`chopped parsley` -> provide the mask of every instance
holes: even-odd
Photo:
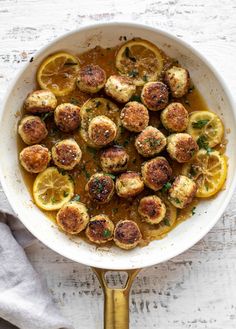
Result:
[[[88,146],[86,147],[86,151],[87,151],[92,154],[94,155],[97,154],[97,150]]]
[[[144,140],[145,143],[149,143],[150,147],[156,148],[155,147],[160,145],[161,143],[161,139],[156,139],[155,137],[151,137]]]
[[[97,108],[102,104],[101,101],[95,101],[95,107]]]
[[[131,60],[132,62],[136,62],[136,58],[133,56],[132,55],[129,48],[127,46],[125,49],[125,56]]]
[[[172,199],[175,201],[173,202],[177,202],[175,203],[180,204],[182,202],[177,198]]]
[[[138,71],[134,70],[130,70],[132,71],[128,72],[128,76],[131,77],[136,77],[138,75]]]
[[[133,95],[130,100],[132,101],[141,102],[141,97],[138,95]]]
[[[192,123],[192,127],[195,128],[199,128],[199,129],[204,127],[209,121],[208,119],[201,119],[203,120],[199,120],[197,121]]]
[[[170,227],[171,226],[168,218],[164,218],[163,221],[163,222],[165,225]]]
[[[127,139],[126,139],[123,144],[124,147],[128,145],[129,144],[129,140]]]
[[[103,237],[105,238],[109,238],[111,235],[111,231],[107,229],[106,228],[103,232]]]
[[[53,198],[52,196],[51,200],[52,204],[55,204],[57,201],[54,196]]]
[[[113,215],[117,213],[118,212],[118,208],[113,208],[112,211]]]
[[[144,75],[142,78],[144,82],[148,82],[148,78],[147,75]]]
[[[189,173],[191,177],[193,177],[197,175],[197,171],[195,169],[193,165],[190,167],[190,169]]]
[[[167,192],[171,187],[172,186],[170,182],[166,182],[168,183],[165,183],[162,189],[163,192]]]
[[[192,210],[192,214],[193,216],[196,212],[195,213],[196,207],[193,207]]]
[[[108,173],[106,175],[110,177],[114,180],[116,179],[116,176],[112,174]]]
[[[51,111],[52,112],[48,112],[44,114],[41,118],[42,121],[45,121],[48,117],[52,116],[53,112]]]
[[[78,105],[79,103],[79,102],[76,98],[72,97],[70,100],[70,104],[71,103],[74,105]]]
[[[210,152],[212,152],[212,150],[209,146],[207,139],[204,135],[202,135],[197,139],[197,143],[200,149],[205,149],[209,155]]]
[[[72,201],[80,201],[80,195],[75,195],[72,199]]]
[[[82,168],[82,170],[87,180],[88,179],[90,178],[90,175],[86,169],[85,164]]]
[[[70,194],[66,191],[64,191],[63,194],[64,197],[66,197]]]

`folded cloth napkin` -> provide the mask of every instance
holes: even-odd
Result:
[[[52,301],[47,289],[45,282],[43,282],[33,268],[26,256],[23,249],[28,246],[33,242],[34,238],[23,226],[16,217],[8,213],[0,212],[0,317],[10,322],[21,329],[73,329],[69,322],[62,317]]]

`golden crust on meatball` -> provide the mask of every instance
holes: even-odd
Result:
[[[164,218],[166,213],[166,207],[164,203],[158,196],[154,195],[150,195],[150,196],[143,197],[139,202],[138,211],[140,215],[144,220],[150,224],[157,224],[161,222]]]
[[[162,151],[165,148],[166,144],[166,138],[162,132],[156,128],[151,126],[148,126],[138,135],[135,141],[135,146],[139,154],[140,154],[144,157],[151,157],[156,155]]]
[[[54,112],[54,119],[57,126],[60,130],[67,133],[73,131],[79,127],[81,121],[80,114],[80,108],[77,106],[70,103],[64,103],[57,106]]]
[[[164,83],[160,82],[150,82],[145,84],[142,90],[141,95],[141,99],[144,104],[149,110],[154,111],[158,111],[165,108],[167,106],[169,97],[168,89],[167,87]]]
[[[51,154],[49,150],[45,147],[41,145],[33,145],[25,148],[20,152],[20,162],[24,169],[31,173],[37,173],[41,172],[46,169],[51,159]]]
[[[82,156],[82,152],[79,146],[74,139],[66,139],[62,140],[54,145],[52,148],[52,157],[54,162],[56,166],[65,170],[72,170],[80,161]]]
[[[45,124],[39,117],[35,116],[25,116],[21,121],[18,128],[18,132],[22,139],[27,145],[31,145],[40,143],[43,139],[45,139],[48,134],[48,132]]]
[[[180,175],[175,178],[175,179],[171,187],[168,192],[169,194],[169,199],[172,204],[177,208],[181,208],[180,209],[184,208],[190,204],[195,196],[197,191],[197,186],[195,182],[191,179],[185,176],[181,175]]]
[[[109,219],[109,217],[103,214],[99,214],[99,215],[92,217],[89,222],[85,231],[86,235],[90,241],[98,244],[102,244],[107,242],[113,239],[114,226],[113,222]]]
[[[89,124],[88,131],[88,133],[89,137],[96,146],[101,147],[106,145],[112,142],[116,138],[117,134],[117,127],[115,123],[110,119],[104,115],[100,115],[93,118]]]
[[[173,66],[173,67],[169,69],[166,71],[164,79],[166,83],[169,87],[171,91],[172,96],[176,98],[178,98],[182,97],[188,92],[190,85],[190,79],[188,70],[180,67]]]
[[[103,88],[106,82],[106,74],[104,70],[99,66],[98,65],[88,64],[80,69],[77,80],[77,85],[80,90],[84,92],[91,93],[96,93]]]
[[[142,104],[138,102],[134,101],[130,102],[128,102],[121,111],[120,118],[123,126],[128,130],[132,132],[140,132],[145,128],[148,126],[149,118],[149,114],[147,108]]]
[[[196,142],[191,135],[190,135],[186,133],[176,133],[178,134],[173,134],[167,137],[167,150],[171,157],[178,162],[181,163],[189,162],[194,156],[199,149],[199,148]]]
[[[130,99],[134,94],[136,90],[136,86],[133,83],[132,79],[125,77],[117,75],[113,75],[108,78],[106,83],[105,86],[105,90],[106,94],[116,100],[117,102],[124,103],[128,102]]]
[[[185,108],[181,103],[175,103],[177,102],[169,104],[162,112],[161,115],[161,121],[164,127],[168,130],[172,132],[181,132],[186,130],[188,125],[189,119],[188,111]]]
[[[89,217],[88,212],[86,207],[83,203],[75,201],[70,201],[62,206],[62,207],[57,214],[56,219],[58,226],[64,231],[70,234],[77,234],[81,232],[81,231],[85,229],[89,221]]]
[[[141,171],[144,182],[146,186],[155,191],[160,190],[164,185],[164,184],[168,182],[172,174],[172,170],[167,160],[163,157],[157,157],[155,158],[150,160],[146,162],[142,165]]]
[[[100,158],[101,164],[101,166],[104,172],[111,173],[115,173],[125,171],[127,168],[128,163],[129,159],[129,155],[123,147],[116,145],[114,145],[102,151]]]
[[[115,184],[114,183],[113,179],[108,174],[98,173],[93,175],[92,175],[86,185],[85,189],[88,193],[88,195],[90,199],[96,202],[101,204],[108,203],[111,199],[114,193]]]
[[[142,239],[142,235],[138,226],[134,221],[130,220],[120,220],[116,225],[114,233],[114,241],[117,246],[123,249],[129,250],[130,249],[135,248]]]
[[[55,96],[51,91],[47,90],[37,90],[32,92],[31,92],[27,97],[24,103],[24,107],[27,112],[36,113],[43,113],[52,111],[56,108],[57,104],[57,100]]]
[[[133,172],[129,171],[131,172],[126,172],[121,174],[116,180],[116,191],[117,195],[123,198],[127,198],[136,196],[137,194],[141,193],[144,188],[144,184],[143,182],[140,174],[136,172]]]

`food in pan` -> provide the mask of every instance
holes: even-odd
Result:
[[[47,57],[38,68],[37,77],[38,88],[26,96],[18,128],[19,138],[19,159],[26,182],[30,189],[35,204],[54,220],[60,230],[70,235],[79,235],[90,243],[101,245],[114,245],[126,250],[145,245],[153,240],[162,238],[179,223],[193,214],[198,203],[202,199],[214,196],[223,188],[227,175],[227,159],[225,153],[224,125],[213,109],[209,110],[191,79],[191,68],[185,68],[175,59],[171,58],[155,45],[145,40],[136,38],[113,48],[104,49],[98,46],[76,56],[65,52],[60,52]]]

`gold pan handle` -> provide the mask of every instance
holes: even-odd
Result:
[[[127,273],[128,277],[124,287],[120,289],[116,288],[112,289],[107,286],[105,275],[108,271],[103,269],[93,268],[94,271],[103,289],[104,293],[104,329],[129,329],[129,293],[134,279],[140,270],[139,269],[123,271]]]

